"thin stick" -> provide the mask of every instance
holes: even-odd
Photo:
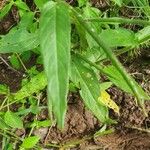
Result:
[[[22,60],[18,54],[19,53],[15,53],[23,68],[27,73],[27,69]]]
[[[20,74],[21,73],[9,65],[5,59],[1,56],[0,57],[1,61],[11,70]]]
[[[146,129],[140,128],[133,126],[124,126],[127,128],[138,130],[143,132],[150,133],[150,129]]]

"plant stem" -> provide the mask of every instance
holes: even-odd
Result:
[[[5,65],[10,69],[15,72],[17,72],[19,74],[21,73],[9,65],[5,59],[0,55],[0,58]]]
[[[128,23],[126,24],[131,24],[146,25],[150,25],[150,21],[142,20],[138,19],[134,19],[122,18],[115,17],[111,18],[94,18],[84,19],[84,21],[91,22],[96,22],[105,23],[112,24],[116,23],[123,24]]]
[[[89,60],[85,57],[78,53],[75,53],[75,55],[86,62],[90,65],[94,67],[102,73],[108,76],[109,76],[111,75],[106,72],[104,70],[101,66],[97,65]]]
[[[115,56],[111,50],[107,45],[107,43],[101,39],[99,37],[95,31],[93,30],[95,29],[91,29],[89,25],[85,22],[80,14],[78,14],[78,13],[75,9],[71,8],[74,15],[74,16],[78,21],[85,29],[97,43],[104,51],[109,59],[110,59],[113,65],[118,71],[122,76],[123,78],[126,82],[130,88],[133,93],[136,97],[138,101],[138,102],[143,109],[145,115],[147,116],[147,114],[144,108],[143,99],[142,100],[138,90],[135,85],[131,77],[132,76],[129,76],[124,68],[118,60],[116,56]]]
[[[140,128],[133,126],[124,126],[127,128],[138,130],[143,132],[150,133],[150,129],[146,129]]]
[[[15,53],[23,68],[27,73],[27,69],[23,62],[18,53]]]
[[[113,133],[115,131],[112,129],[108,130],[106,130],[100,133],[98,134],[100,135],[95,136],[95,134],[93,135],[86,136],[81,139],[77,140],[75,140],[65,143],[62,147],[62,149],[67,149],[68,148],[75,147],[75,146],[84,142],[93,139],[91,138],[95,138],[106,135]]]
[[[39,106],[42,94],[40,92],[37,96],[38,101],[37,102],[37,106],[39,109]],[[31,129],[28,136],[29,138],[31,136],[36,126],[35,124]],[[37,121],[38,117],[38,114],[36,114],[36,116],[34,118],[34,122]]]

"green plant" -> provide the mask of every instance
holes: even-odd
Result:
[[[13,4],[19,8],[20,16],[20,21],[16,27],[12,28],[10,32],[4,36],[1,36],[0,43],[0,53],[13,53],[10,61],[13,66],[18,69],[18,60],[15,56],[19,53],[26,61],[28,57],[23,57],[27,51],[31,51],[43,59],[44,71],[34,74],[31,70],[30,80],[27,80],[19,91],[15,93],[10,93],[5,86],[0,87],[0,93],[6,95],[6,100],[7,104],[2,104],[1,109],[8,108],[7,112],[3,115],[5,119],[0,125],[1,130],[9,127],[22,128],[23,124],[18,115],[25,115],[30,112],[34,112],[37,116],[38,109],[40,109],[38,102],[34,105],[25,111],[20,110],[17,114],[9,111],[9,106],[22,100],[22,107],[27,98],[34,103],[34,99],[47,85],[48,100],[47,104],[51,120],[50,125],[53,123],[53,113],[58,126],[61,130],[64,126],[65,117],[67,109],[67,97],[69,90],[69,83],[74,86],[74,90],[78,90],[85,104],[102,123],[106,124],[117,123],[109,117],[108,110],[110,108],[116,109],[118,113],[118,108],[112,101],[109,105],[108,101],[110,100],[109,96],[105,93],[108,98],[103,101],[104,96],[100,97],[101,92],[109,88],[111,84],[113,84],[136,97],[138,103],[142,108],[145,115],[147,115],[144,104],[145,100],[150,100],[149,96],[127,72],[117,58],[115,53],[120,54],[135,48],[148,42],[150,38],[149,30],[150,24],[149,20],[131,19],[133,20],[116,17],[105,18],[100,10],[97,9],[90,6],[88,2],[82,2],[81,7],[74,8],[65,2],[58,1],[56,2],[45,0],[34,0],[38,8],[37,12],[30,11],[24,2],[19,0],[17,1],[12,1],[4,7],[0,16],[2,18],[10,9]],[[23,142],[22,147],[27,148],[32,148],[38,142],[39,138],[37,137],[29,137]],[[140,25],[144,28],[136,32],[125,28],[121,24],[136,24]],[[105,85],[101,80],[99,74],[105,75],[111,82]],[[30,134],[30,136],[34,127],[40,126],[35,117]],[[113,0],[118,6],[122,6],[122,1]],[[108,65],[103,65],[103,59],[112,62]],[[19,120],[12,125],[13,121],[9,122],[8,118]],[[39,18],[34,16],[38,12],[41,13]],[[33,143],[27,144],[31,139],[33,139]],[[143,11],[148,13],[147,9]],[[32,94],[38,94],[34,97]],[[121,46],[122,50],[118,50]],[[34,110],[35,106],[37,111]]]

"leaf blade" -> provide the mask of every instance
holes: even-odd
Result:
[[[32,148],[37,144],[40,139],[38,136],[33,136],[25,138],[21,146],[21,147],[26,148]]]
[[[111,99],[109,94],[104,90],[103,89],[100,93],[100,95],[98,99],[99,102],[110,108],[114,110],[114,113],[115,111],[118,115],[119,113],[119,108],[117,104]]]
[[[23,122],[19,116],[12,112],[8,111],[5,113],[4,119],[6,124],[13,128],[15,128],[22,129],[23,127]]]
[[[110,66],[105,67],[104,70],[108,75],[109,80],[111,81],[117,86],[126,92],[130,93],[130,94],[134,95],[134,93],[130,88],[129,86],[119,72],[115,67],[110,65]],[[148,94],[143,90],[133,78],[132,78],[130,79],[134,87],[134,89],[135,87],[138,93],[139,93],[140,99],[137,100],[140,101],[142,104],[144,100],[150,100],[150,98]]]
[[[44,9],[43,9],[41,18],[40,22],[41,52],[43,56],[44,60],[44,64],[45,70],[48,80],[48,103],[49,110],[50,112],[52,108],[57,121],[58,125],[59,128],[63,128],[64,124],[64,122],[67,106],[67,97],[69,86],[69,79],[70,57],[70,21],[69,14],[67,6],[63,3],[59,3],[49,2],[47,4],[46,2]]]
[[[99,104],[97,100],[99,96],[100,87],[99,82],[94,72],[90,69],[83,65],[83,62],[82,64],[81,59],[74,58],[73,62],[76,72],[78,80],[79,83],[80,81],[80,88],[81,86],[80,94],[85,104],[101,122],[105,123],[109,120],[108,115],[108,109],[104,106]],[[76,79],[75,83],[77,81]]]
[[[38,33],[29,33],[27,30],[21,29],[17,30],[13,30],[9,32],[11,33],[9,33],[0,40],[0,53],[6,53],[17,52],[17,53],[26,51],[31,50],[35,48],[39,45],[39,42],[37,36],[38,38]]]

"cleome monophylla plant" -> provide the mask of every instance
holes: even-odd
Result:
[[[115,85],[124,91],[136,97],[137,102],[142,109],[145,115],[147,115],[144,104],[145,100],[150,100],[149,96],[127,72],[117,58],[115,52],[117,51],[126,52],[138,47],[143,44],[148,43],[150,36],[150,23],[148,15],[150,12],[146,8],[142,10],[145,15],[145,19],[129,19],[117,17],[104,17],[101,11],[93,7],[87,2],[80,3],[80,7],[73,7],[63,1],[35,0],[35,3],[38,9],[34,12],[30,11],[27,5],[22,1],[18,0],[19,1],[10,1],[1,11],[0,18],[4,17],[13,5],[18,7],[20,18],[20,20],[17,25],[10,30],[6,35],[1,36],[0,43],[0,53],[24,53],[28,51],[31,51],[41,56],[43,61],[44,70],[31,78],[30,82],[26,83],[17,93],[11,93],[13,99],[12,104],[42,90],[47,86],[47,102],[49,113],[51,120],[56,120],[57,124],[61,130],[64,126],[64,122],[67,109],[67,97],[70,89],[70,85],[72,85],[79,91],[80,95],[86,106],[102,123],[110,124],[116,122],[109,117],[109,108],[113,108],[115,112],[119,114],[119,107],[110,99],[109,95],[106,91],[112,84]],[[140,26],[140,30],[136,32],[125,28],[123,24],[134,24]],[[103,82],[100,77],[100,74],[106,76],[109,82]],[[119,8],[120,7],[128,2],[115,1]],[[105,61],[109,62],[108,65],[103,65]]]

